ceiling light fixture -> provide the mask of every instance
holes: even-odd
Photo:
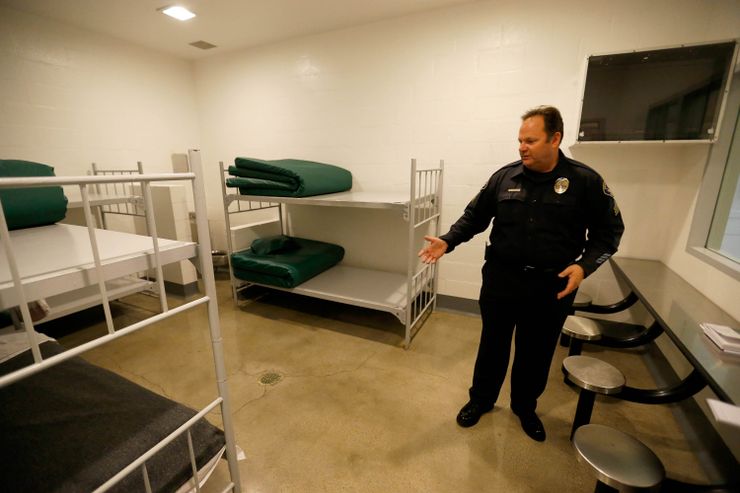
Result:
[[[186,8],[181,6],[169,6],[156,9],[164,14],[174,18],[181,21],[185,21],[191,19],[197,15],[193,13]]]
[[[211,48],[216,48],[217,46],[213,44],[203,40],[199,40],[199,41],[188,43],[192,46],[203,50],[213,49]]]

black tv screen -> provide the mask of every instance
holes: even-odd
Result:
[[[736,41],[596,56],[589,56],[579,128],[578,141],[652,141],[675,140],[714,140],[721,105],[732,64]]]

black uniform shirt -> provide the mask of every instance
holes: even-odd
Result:
[[[466,208],[462,216],[441,239],[448,243],[448,252],[487,228],[493,218],[493,224],[485,259],[516,267],[529,266],[542,269],[561,269],[573,263],[579,263],[587,277],[616,252],[624,227],[619,209],[605,182],[597,172],[584,164],[568,158],[560,150],[558,163],[550,173],[538,173],[525,168],[520,160],[498,170]]]

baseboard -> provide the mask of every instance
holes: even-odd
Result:
[[[476,316],[480,316],[480,309],[477,299],[470,299],[438,294],[437,297],[436,309],[438,310]]]

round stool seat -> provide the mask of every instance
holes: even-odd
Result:
[[[592,301],[592,297],[586,293],[581,291],[577,291],[574,301],[572,305],[573,309],[577,310],[585,308],[591,305]]]
[[[588,424],[577,428],[573,438],[573,443],[577,453],[578,460],[587,464],[596,474],[598,480],[614,488],[645,489],[653,488],[661,484],[665,476],[665,469],[658,457],[644,444],[630,435],[609,427],[597,424]]]
[[[626,382],[625,378],[622,372],[612,365],[599,359],[587,356],[577,355],[566,357],[563,361],[563,367],[568,374],[568,378],[581,388],[606,395],[617,393],[623,388]]]
[[[595,320],[584,317],[569,315],[565,320],[562,332],[563,333],[573,338],[582,340],[591,341],[601,339],[602,335],[602,331],[600,325]]]

